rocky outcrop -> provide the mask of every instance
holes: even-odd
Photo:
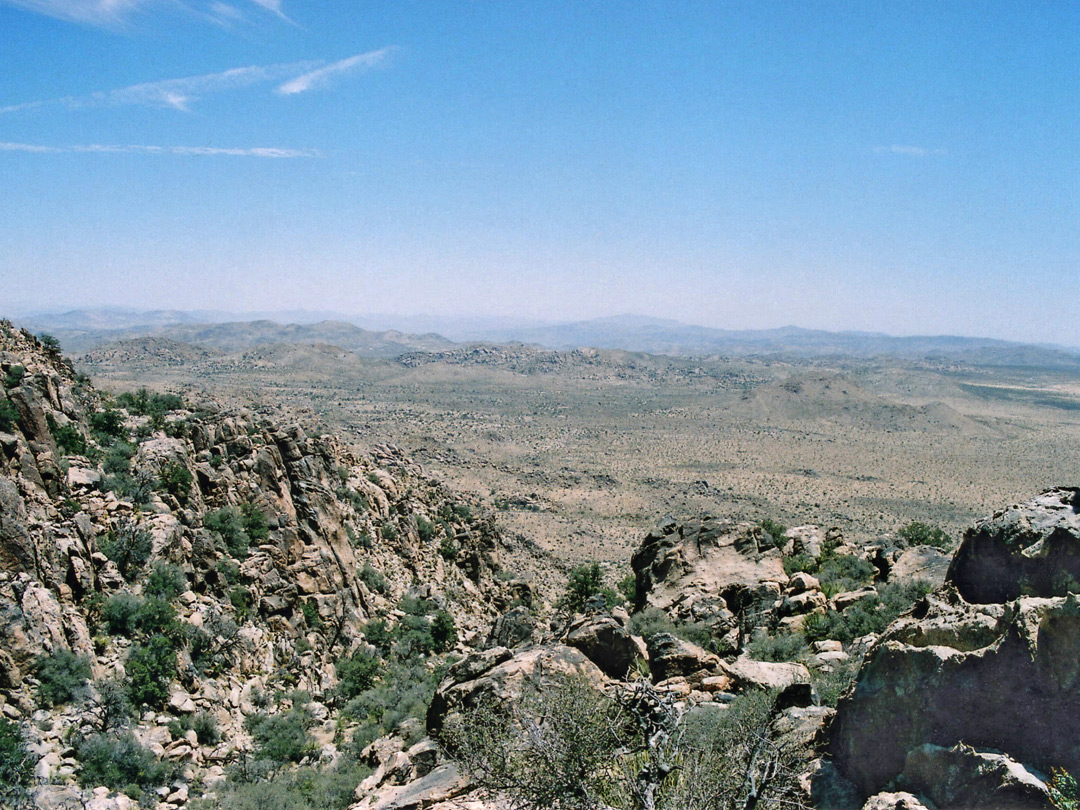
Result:
[[[868,654],[853,691],[840,704],[828,736],[828,750],[836,767],[867,797],[896,782],[942,807],[1045,807],[1045,777],[1054,767],[1080,773],[1080,715],[1077,696],[1080,685],[1080,600],[1072,590],[1073,550],[1080,547],[1076,489],[1056,489],[976,524],[966,535],[949,572],[949,583],[887,629]]]
[[[224,767],[251,746],[244,719],[257,712],[287,711],[294,688],[310,693],[311,733],[321,757],[334,760],[349,722],[337,715],[335,696],[341,661],[353,652],[371,650],[365,632],[370,625],[389,633],[403,621],[421,625],[438,613],[461,655],[469,651],[461,639],[481,641],[492,620],[517,594],[496,576],[500,540],[497,529],[388,445],[363,454],[332,436],[311,436],[299,425],[278,423],[255,411],[209,401],[186,405],[172,396],[169,411],[150,415],[99,394],[54,351],[30,335],[0,323],[0,713],[22,723],[42,777],[55,782],[49,796],[81,791],[72,784],[79,767],[70,742],[99,725],[100,684],[125,675],[132,649],[146,641],[103,629],[102,609],[115,596],[137,606],[150,593],[146,577],[155,565],[169,564],[168,620],[176,671],[168,670],[161,702],[130,724],[135,737],[158,757],[183,764],[184,778],[162,795],[166,807],[186,802],[187,785],[222,777]],[[46,713],[39,698],[35,670],[42,656],[70,650],[87,661],[95,686],[80,686],[90,697]],[[224,741],[206,744],[168,725],[196,715],[212,717]],[[427,776],[427,753],[411,748],[412,778]]]
[[[1000,603],[1022,596],[1054,597],[1080,592],[1080,488],[1054,488],[1026,503],[1013,506],[979,522],[966,532],[949,569],[947,578],[967,602]]]

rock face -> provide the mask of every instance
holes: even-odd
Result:
[[[867,797],[895,781],[945,807],[1044,807],[1045,787],[1035,774],[1048,774],[1053,767],[1080,773],[1080,602],[1072,585],[1080,542],[1077,489],[1056,489],[980,522],[968,531],[951,567],[946,585],[888,628],[868,654],[855,688],[840,704],[828,737],[828,751],[836,767]]]
[[[949,569],[947,578],[967,602],[1000,603],[1022,596],[1056,597],[1080,591],[1080,488],[1055,488],[1026,503],[1008,508],[980,522],[967,531]]]
[[[285,711],[274,699],[293,687],[311,694],[312,735],[327,760],[339,755],[332,714],[341,659],[367,648],[366,623],[378,620],[390,633],[399,622],[451,622],[457,639],[478,637],[511,600],[510,587],[495,578],[500,538],[489,518],[479,517],[390,445],[363,454],[332,436],[310,436],[296,424],[282,424],[253,411],[209,401],[186,406],[174,395],[169,410],[151,415],[133,406],[116,408],[55,352],[27,333],[0,323],[0,714],[19,723],[36,758],[39,776],[77,793],[71,740],[93,725],[88,702],[44,707],[32,676],[42,655],[70,651],[85,658],[95,684],[125,676],[136,640],[102,627],[101,608],[115,597],[137,606],[149,595],[148,574],[162,564],[174,580],[165,608],[188,643],[171,645],[161,687],[165,698],[131,723],[132,734],[158,756],[185,763],[184,784],[168,794],[168,806],[205,777],[208,784],[247,744],[244,719],[257,711]],[[171,732],[167,725],[198,714],[212,716],[224,739],[219,747]],[[413,775],[426,775],[427,753],[412,751]],[[396,606],[413,603],[411,615]]]
[[[639,608],[647,605],[663,610],[679,620],[710,624],[734,623],[735,614],[749,610],[758,613],[770,611],[789,577],[784,573],[780,551],[766,542],[763,531],[753,524],[726,522],[711,518],[704,518],[679,524],[670,521],[650,531],[633,556],[631,563],[635,574]]]

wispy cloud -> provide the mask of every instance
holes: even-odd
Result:
[[[336,77],[354,72],[370,70],[383,62],[394,50],[393,45],[373,51],[356,55],[308,72],[294,78],[278,86],[277,93],[284,95],[292,95],[305,92],[313,88],[326,83]]]
[[[0,0],[0,2],[59,19],[105,27],[115,27],[123,24],[129,15],[140,7],[146,5],[147,0]]]
[[[941,149],[934,149],[913,145],[901,145],[895,144],[886,146],[879,146],[874,148],[875,154],[892,154],[918,158],[925,158],[935,156],[942,156],[946,154],[945,150]]]
[[[127,153],[161,155],[200,156],[230,156],[287,159],[321,157],[321,153],[314,149],[292,149],[272,147],[247,147],[243,148],[221,147],[160,146],[156,145],[119,145],[95,144],[64,146],[52,146],[13,142],[0,142],[0,152],[18,152],[55,154],[66,153]]]
[[[320,61],[307,61],[260,66],[247,66],[215,73],[142,83],[114,90],[100,91],[85,95],[33,101],[0,107],[0,115],[26,111],[40,107],[57,105],[75,109],[90,107],[148,106],[190,112],[192,104],[204,96],[281,80],[288,77],[293,77],[277,87],[277,92],[286,96],[304,92],[337,76],[372,68],[381,63],[394,49],[392,45],[378,50],[361,54],[330,64]]]
[[[187,0],[174,0],[164,3],[153,0],[0,0],[0,4],[5,4],[66,21],[108,28],[118,28],[125,25],[134,12],[151,6],[185,12],[222,24],[230,25],[241,21],[244,16],[237,6],[218,0],[209,4]],[[250,0],[255,4],[285,21],[293,23],[284,10],[283,0]]]

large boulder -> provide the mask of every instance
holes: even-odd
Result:
[[[645,660],[645,651],[639,646],[640,640],[633,637],[622,623],[610,616],[594,615],[579,620],[571,626],[564,639],[564,643],[581,651],[607,675],[617,679],[624,679],[635,665]]]
[[[1042,790],[1024,774],[1049,774],[1054,767],[1080,773],[1080,601],[1075,592],[1080,534],[1078,489],[1056,489],[980,522],[967,532],[949,573],[950,582],[891,625],[868,653],[854,689],[841,701],[826,744],[834,765],[867,797],[889,787],[903,774],[915,791],[944,806],[1040,806]],[[935,768],[949,771],[949,797],[926,792]]]
[[[505,648],[494,648],[471,655],[452,666],[436,691],[427,714],[427,728],[434,734],[442,728],[449,714],[475,707],[488,699],[502,705],[510,705],[519,700],[529,685],[541,689],[555,684],[562,677],[580,677],[599,686],[606,680],[602,671],[580,651],[571,647],[556,644],[523,649],[512,652]]]
[[[1055,597],[1080,591],[1080,488],[1060,487],[1045,491],[1035,499],[1006,509],[978,522],[966,532],[949,569],[947,577],[967,602],[1002,603],[1023,596]]]
[[[743,594],[754,593],[766,582],[779,594],[777,583],[786,584],[789,579],[783,570],[781,552],[765,541],[762,529],[751,524],[720,521],[713,518],[701,518],[681,524],[670,521],[650,531],[634,554],[631,563],[636,579],[639,607],[653,606],[677,616],[682,606],[706,596],[716,601],[722,610],[724,600],[743,599]],[[745,606],[728,605],[734,612]]]

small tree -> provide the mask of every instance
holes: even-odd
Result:
[[[5,717],[0,717],[0,807],[21,807],[28,797],[28,790],[33,781],[33,761],[27,747],[19,726]]]
[[[929,546],[945,550],[950,549],[953,544],[952,539],[942,528],[917,521],[913,521],[901,528],[898,532],[898,536],[907,546]]]
[[[82,697],[86,691],[87,683],[91,675],[90,659],[78,655],[66,648],[58,648],[53,652],[38,659],[35,666],[35,673],[39,681],[38,696],[40,703],[47,708],[62,705]]]
[[[573,612],[582,612],[591,600],[602,601],[605,606],[611,607],[618,603],[619,597],[611,588],[605,587],[603,574],[598,562],[594,561],[577,567],[572,570],[566,589],[558,604],[559,607]]]

